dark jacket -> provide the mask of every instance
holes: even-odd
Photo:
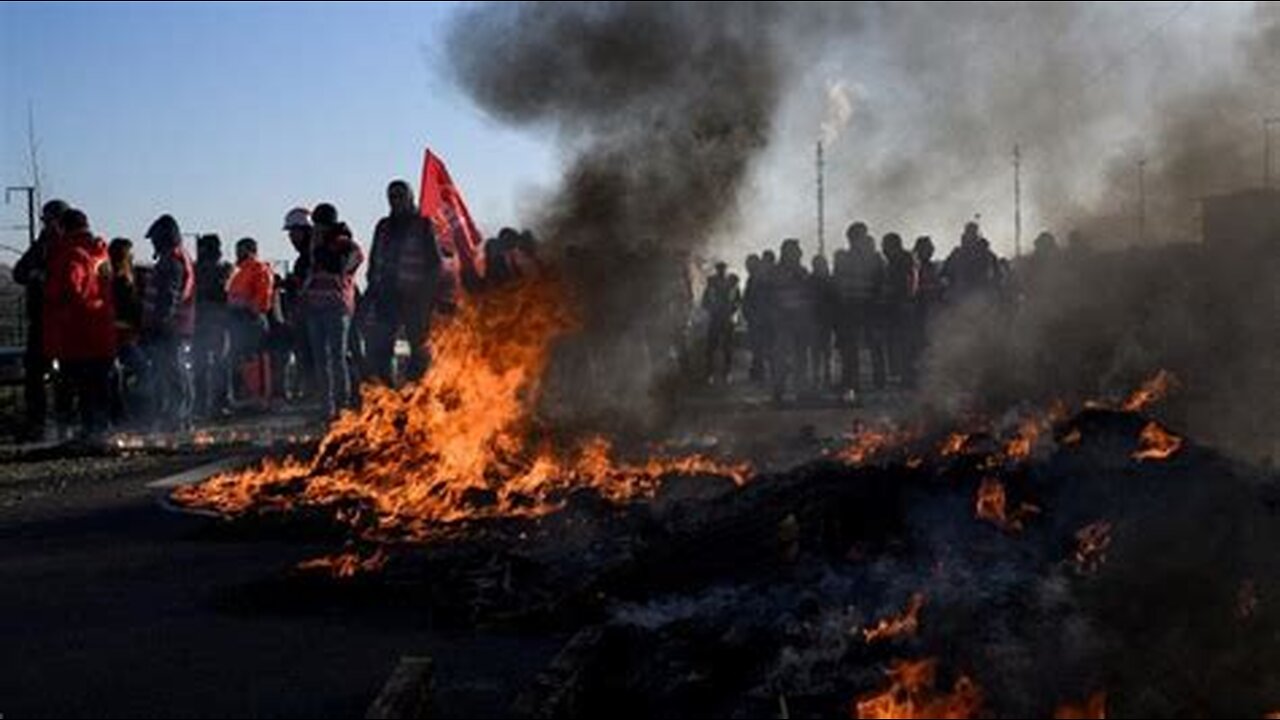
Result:
[[[303,295],[306,307],[310,309],[323,309],[342,308],[348,316],[355,312],[355,272],[363,261],[363,252],[344,223],[323,231],[318,230],[312,244],[310,273],[304,282]]]
[[[395,312],[402,294],[410,290],[415,291],[424,299],[431,299],[436,291],[442,263],[438,244],[430,221],[415,213],[402,215],[393,215],[380,219],[374,230],[369,262],[368,277],[369,299],[378,313]]]
[[[12,274],[14,282],[25,287],[25,313],[33,328],[37,327],[43,315],[44,284],[47,278],[48,266],[48,253],[55,239],[51,231],[45,228],[36,239],[23,254],[12,270]]]
[[[194,331],[195,309],[195,279],[194,267],[189,257],[180,246],[164,253],[158,258],[145,286],[143,306],[143,333],[149,337],[190,337]]]

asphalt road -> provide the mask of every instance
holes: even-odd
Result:
[[[436,662],[436,716],[502,716],[519,689],[554,655],[564,637],[445,631],[433,628],[409,607],[386,612],[311,604],[294,612],[283,602],[268,608],[227,601],[246,588],[277,578],[299,561],[333,548],[288,542],[209,535],[210,520],[161,510],[146,483],[210,458],[146,458],[7,462],[0,466],[0,709],[4,717],[302,717],[361,716],[401,655],[431,655]]]

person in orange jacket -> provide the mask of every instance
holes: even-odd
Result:
[[[236,243],[237,264],[228,281],[227,296],[233,327],[233,357],[238,369],[243,389],[248,399],[261,409],[268,407],[271,394],[270,359],[264,348],[268,327],[268,315],[272,308],[274,276],[268,263],[258,260],[258,246],[253,238],[244,238]]]
[[[106,242],[91,233],[87,216],[81,210],[67,209],[59,219],[63,235],[51,249],[44,293],[44,347],[46,356],[58,362],[79,411],[82,437],[92,438],[106,429],[110,370],[116,351],[116,332],[111,270]]]

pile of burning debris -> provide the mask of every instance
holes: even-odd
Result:
[[[529,419],[551,340],[572,326],[547,283],[528,292],[482,300],[434,338],[434,371],[419,387],[369,392],[362,409],[338,420],[313,454],[218,477],[175,493],[177,502],[225,514],[232,528],[317,526],[348,543],[341,553],[305,563],[294,576],[317,586],[420,588],[421,608],[457,622],[551,623],[578,631],[517,709],[532,716],[927,717],[1038,716],[1260,716],[1280,701],[1268,668],[1280,665],[1280,614],[1268,600],[1280,596],[1272,478],[1183,438],[1147,414],[1173,382],[1163,373],[1124,401],[1019,414],[957,430],[865,428],[809,464],[781,473],[755,475],[743,464],[702,457],[650,457],[637,463],[620,459],[602,439],[567,444]]]

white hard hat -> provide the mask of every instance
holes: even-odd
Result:
[[[310,228],[312,225],[310,215],[310,211],[305,208],[299,207],[295,207],[286,214],[284,221],[284,229],[287,230],[294,228]]]

